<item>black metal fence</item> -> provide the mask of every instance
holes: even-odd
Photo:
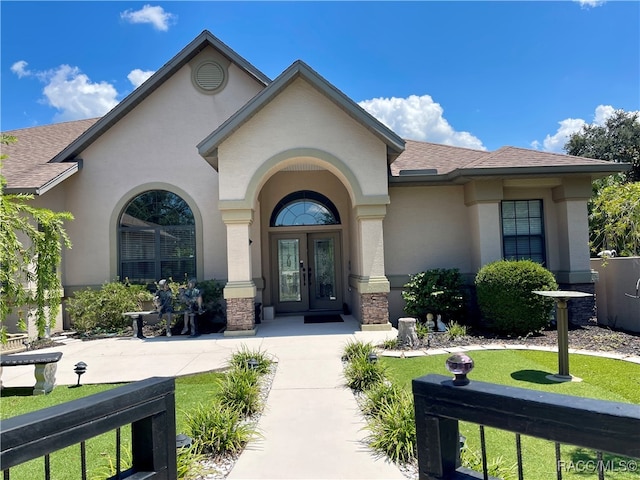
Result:
[[[119,444],[117,448],[117,472],[114,478],[172,480],[177,479],[176,452],[175,396],[175,383],[173,378],[154,377],[49,408],[3,420],[0,435],[0,468],[3,472],[5,480],[10,479],[10,468],[36,458],[43,457],[45,468],[45,478],[56,478],[56,473],[49,470],[49,454],[71,445],[80,444],[82,469],[77,478],[87,478],[84,454],[84,442],[101,434],[119,429],[124,426],[131,425],[131,455],[132,467],[120,473]]]
[[[481,441],[483,437],[483,426],[514,432],[519,446],[520,434],[556,442],[556,476],[561,480],[563,463],[559,456],[561,443],[633,458],[640,458],[640,405],[595,400],[473,381],[464,386],[454,386],[451,378],[440,375],[431,374],[413,380],[419,471],[419,479],[454,479],[489,478],[486,469],[486,455],[483,448],[484,473],[478,473],[460,466],[460,455],[459,420],[481,425]],[[603,478],[606,465],[601,460],[597,464],[599,478]],[[523,479],[521,459],[518,452],[518,476]],[[626,465],[634,469],[639,464],[631,460]]]

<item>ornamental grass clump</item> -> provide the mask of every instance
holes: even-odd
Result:
[[[515,336],[522,336],[542,330],[549,324],[550,315],[554,307],[553,299],[534,294],[535,290],[544,291],[557,290],[558,286],[552,273],[541,265],[529,260],[501,260],[485,265],[478,273],[475,280],[479,307],[483,318],[494,332],[501,334]]]
[[[220,381],[220,389],[215,397],[220,403],[220,404],[237,412],[243,417],[251,416],[261,410],[262,404],[260,397],[259,373],[255,370],[250,370],[243,368],[229,370]]]
[[[385,380],[385,372],[383,366],[379,363],[373,362],[366,356],[356,356],[345,366],[344,374],[347,386],[356,392],[363,392],[380,383]]]
[[[382,401],[375,415],[370,417],[366,427],[371,433],[367,438],[367,443],[374,451],[384,455],[397,464],[404,464],[415,461],[417,454],[415,415],[412,395],[405,389],[393,395],[393,401]]]
[[[467,326],[458,323],[453,321],[447,325],[447,334],[450,339],[453,340],[467,335]]]
[[[217,402],[213,402],[206,405],[202,404],[185,414],[185,422],[190,435],[193,439],[197,453],[210,454],[216,457],[240,453],[248,442],[258,436],[257,430],[251,425],[242,421],[241,413]]]
[[[368,357],[369,354],[374,353],[374,345],[368,342],[354,341],[349,341],[345,346],[343,351],[342,360],[348,362],[352,360],[357,357]]]
[[[399,401],[403,393],[403,389],[396,384],[386,381],[384,381],[374,385],[364,393],[364,398],[361,404],[361,408],[364,414],[370,417],[377,416],[384,405],[390,403]]]
[[[229,361],[229,365],[231,369],[254,369],[258,374],[262,375],[267,374],[273,363],[273,361],[266,352],[259,350],[250,350],[244,346],[238,351],[233,353]],[[253,365],[249,364],[253,361]]]

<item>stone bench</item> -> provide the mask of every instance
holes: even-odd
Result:
[[[1,376],[3,367],[19,366],[24,365],[35,365],[35,373],[36,383],[33,390],[33,395],[37,395],[46,394],[52,391],[55,385],[55,376],[57,369],[57,362],[62,358],[62,352],[53,352],[49,353],[0,355],[0,389],[2,386]]]

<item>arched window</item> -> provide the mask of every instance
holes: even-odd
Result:
[[[164,278],[172,278],[178,281],[196,276],[196,245],[194,216],[188,204],[180,197],[172,192],[161,190],[152,190],[138,195],[127,205],[119,220],[119,276],[123,281],[126,277],[133,283],[151,283]]]
[[[334,204],[325,196],[316,192],[308,191],[299,191],[290,194],[283,198],[276,206],[272,214],[270,222],[271,227],[293,226],[316,225],[335,225],[340,224],[340,219],[339,214]]]

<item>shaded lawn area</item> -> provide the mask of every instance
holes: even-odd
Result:
[[[582,378],[583,382],[557,383],[544,378],[549,374],[557,373],[558,362],[556,353],[530,350],[482,350],[468,352],[476,366],[468,376],[474,380],[543,391],[640,405],[640,365],[606,358],[582,355],[570,355],[570,372],[575,376]],[[452,376],[443,365],[449,354],[402,359],[383,357],[380,362],[387,370],[388,378],[411,390],[411,380],[430,373]],[[555,448],[553,442],[522,436],[522,450],[524,470],[524,478],[538,480],[556,478]],[[563,478],[585,479],[598,478],[594,467],[597,461],[595,452],[564,444],[561,448],[561,466]],[[517,461],[514,434],[486,427],[485,431],[489,461],[499,458],[507,465],[514,465]],[[604,458],[607,479],[623,480],[640,479],[640,471],[630,471],[640,463],[638,459],[631,460],[606,454]],[[460,429],[471,449],[480,451],[479,429],[477,425],[461,422]]]
[[[124,384],[102,384],[98,385],[83,385],[79,388],[70,388],[66,386],[57,386],[49,395],[31,396],[32,388],[7,388],[2,390],[0,402],[0,419],[4,419],[113,389]],[[191,411],[201,403],[206,404],[210,402],[219,388],[217,380],[222,378],[224,374],[220,372],[207,372],[204,373],[176,378],[176,419],[177,433],[185,433],[185,413]],[[86,441],[88,474],[89,479],[106,479],[113,474],[110,465],[115,464],[116,432],[109,432]],[[50,454],[52,478],[62,480],[74,480],[81,478],[80,451],[79,445],[74,445]],[[38,458],[11,469],[11,480],[31,480],[44,478],[44,462],[42,458]],[[130,426],[121,428],[123,445],[130,445],[131,433]],[[130,458],[124,457],[122,462],[130,464]],[[122,448],[126,452],[128,448]]]

